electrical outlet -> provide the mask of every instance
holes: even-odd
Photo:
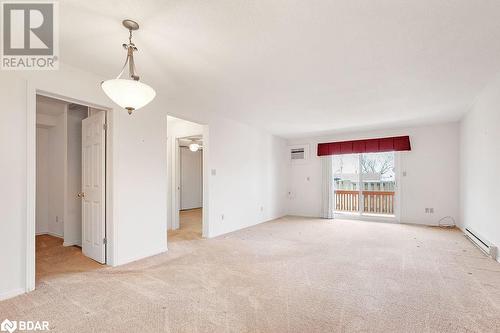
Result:
[[[406,177],[407,176],[407,172],[405,171],[403,171],[402,174],[403,177]]]
[[[310,177],[309,176],[305,178],[307,179],[305,180],[310,181]]]
[[[224,214],[221,214],[221,219],[223,222],[224,218]]]
[[[55,219],[57,223],[59,222],[59,218],[60,217],[56,216],[56,219]]]
[[[216,169],[211,169],[211,174],[212,176],[216,176]]]
[[[425,213],[429,213],[430,209],[429,211],[429,208],[425,208]]]
[[[433,214],[434,212],[434,208],[429,208],[429,213]]]

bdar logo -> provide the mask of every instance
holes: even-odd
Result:
[[[10,321],[9,319],[5,319],[0,325],[0,330],[5,332],[13,333],[17,328],[17,322],[15,321]]]

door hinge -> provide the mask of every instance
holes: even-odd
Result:
[[[105,244],[107,244],[107,239],[105,238],[103,238],[103,244],[107,245]]]
[[[103,130],[106,131],[107,129],[107,125],[105,122],[103,125]]]

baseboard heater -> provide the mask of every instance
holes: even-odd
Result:
[[[492,259],[497,260],[497,247],[492,244],[483,237],[481,236],[477,233],[467,228],[465,228],[465,236],[470,240],[478,247],[487,255],[492,258]]]

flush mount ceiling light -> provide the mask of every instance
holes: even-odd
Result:
[[[129,43],[122,46],[127,50],[127,57],[122,69],[117,78],[104,81],[101,83],[101,87],[108,97],[123,108],[127,110],[130,115],[132,111],[137,110],[146,105],[153,100],[156,94],[155,90],[146,84],[139,81],[139,77],[136,72],[133,53],[138,50],[134,43],[132,41],[132,32],[139,29],[138,23],[132,20],[127,19],[122,22],[123,26],[129,30]],[[128,63],[129,79],[121,79],[127,65]]]
[[[200,149],[200,145],[198,143],[192,142],[194,143],[189,144],[189,147],[190,151],[195,152],[199,150]]]

